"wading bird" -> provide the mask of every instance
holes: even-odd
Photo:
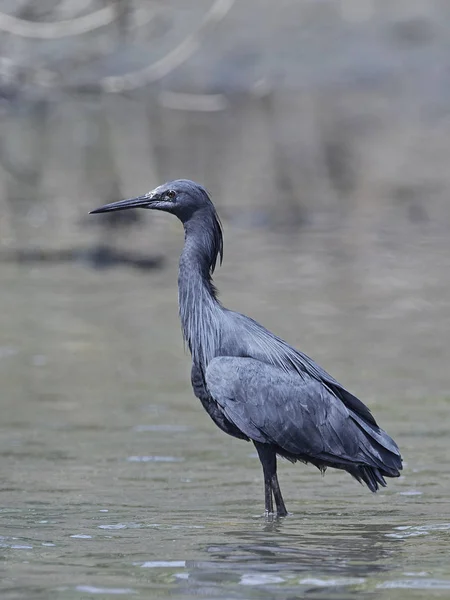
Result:
[[[272,515],[274,498],[278,517],[287,515],[277,476],[277,454],[293,462],[311,463],[323,472],[329,467],[345,470],[357,480],[365,483],[373,493],[386,484],[384,477],[398,477],[403,464],[398,447],[392,438],[378,426],[369,409],[309,357],[295,349],[251,318],[225,308],[218,300],[212,277],[218,258],[222,261],[223,253],[222,229],[218,216],[207,192],[203,187],[189,180],[177,180],[162,185],[140,197],[108,204],[91,212],[99,213],[136,208],[154,209],[174,214],[184,223],[185,243],[180,259],[178,283],[179,293],[179,311],[183,334],[192,355],[191,381],[194,393],[217,426],[227,434],[254,443],[263,469],[265,488],[265,511]]]

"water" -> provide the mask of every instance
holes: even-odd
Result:
[[[191,393],[189,382],[190,363],[182,348],[176,308],[176,254],[181,240],[167,241],[168,267],[146,274],[124,269],[96,272],[82,265],[35,268],[1,265],[0,328],[1,427],[0,432],[1,474],[0,543],[2,558],[1,599],[178,598],[376,598],[450,598],[449,536],[450,532],[450,479],[444,458],[448,452],[449,361],[448,334],[449,311],[448,255],[435,246],[434,259],[419,246],[400,245],[393,260],[392,250],[356,256],[319,237],[286,240],[256,233],[227,232],[225,265],[216,278],[225,304],[251,314],[315,357],[371,406],[380,422],[397,439],[406,460],[404,475],[374,496],[343,473],[328,471],[324,479],[315,468],[280,463],[280,480],[290,517],[269,523],[263,517],[263,487],[260,467],[252,446],[225,436],[215,427]]]

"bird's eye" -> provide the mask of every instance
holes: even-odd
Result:
[[[169,190],[166,194],[166,198],[170,200],[174,200],[176,196],[176,192],[173,190]]]

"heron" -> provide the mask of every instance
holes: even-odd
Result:
[[[141,196],[104,205],[91,213],[102,213],[138,208],[157,210],[175,215],[184,225],[185,240],[179,263],[178,284],[179,313],[183,336],[192,356],[191,381],[194,393],[216,425],[224,432],[236,438],[253,442],[262,466],[265,495],[265,514],[284,517],[288,514],[277,477],[277,456],[282,457],[293,463],[299,461],[312,464],[324,473],[328,467],[344,470],[373,492],[386,485],[385,477],[398,477],[402,468],[402,458],[397,444],[377,423],[369,408],[307,355],[296,349],[251,318],[226,308],[220,302],[212,277],[217,263],[223,259],[223,238],[221,222],[207,190],[193,181],[182,179],[163,184]]]

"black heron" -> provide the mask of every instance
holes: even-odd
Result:
[[[142,196],[105,205],[91,212],[99,213],[136,208],[161,210],[176,215],[184,225],[185,241],[179,264],[179,311],[183,334],[192,355],[191,381],[194,393],[217,426],[227,434],[254,443],[263,469],[265,488],[265,511],[272,515],[274,498],[278,517],[287,515],[277,476],[277,454],[293,462],[311,463],[323,472],[329,467],[345,470],[357,480],[365,483],[373,493],[386,484],[384,477],[398,477],[402,468],[402,460],[397,444],[377,423],[367,407],[310,358],[287,343],[247,316],[227,309],[219,302],[212,278],[217,260],[222,261],[223,243],[221,223],[207,191],[201,186],[189,180],[176,180],[162,185]]]

